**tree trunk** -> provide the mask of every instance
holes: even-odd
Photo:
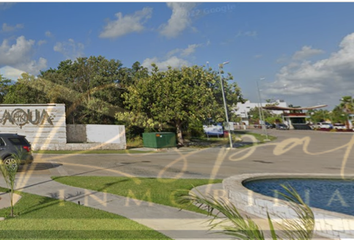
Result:
[[[11,189],[10,196],[11,211],[10,214],[11,217],[14,217],[14,211],[13,210],[14,206],[13,202],[13,198],[14,192],[13,194],[13,189]]]
[[[183,143],[182,128],[181,130],[182,124],[182,122],[181,121],[177,121],[176,125],[177,137],[178,142],[178,146],[182,146],[184,145]]]

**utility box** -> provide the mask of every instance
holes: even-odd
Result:
[[[176,147],[176,138],[175,133],[169,132],[153,132],[149,133],[143,133],[143,143],[144,147],[153,148],[165,148]]]

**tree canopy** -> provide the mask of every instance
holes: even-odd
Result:
[[[125,101],[127,112],[119,112],[116,116],[118,120],[124,121],[131,125],[139,126],[143,128],[155,129],[159,131],[171,127],[176,129],[179,143],[183,144],[182,130],[182,126],[189,123],[202,122],[208,118],[212,118],[222,122],[224,118],[224,109],[222,103],[221,88],[218,73],[198,66],[186,67],[179,69],[174,69],[170,68],[165,71],[160,71],[156,65],[153,65],[153,69],[150,75],[140,79],[133,85],[127,86],[127,91],[122,95]],[[229,105],[242,98],[240,91],[236,84],[228,84],[227,79],[223,79],[227,100]]]
[[[230,118],[231,118],[231,110],[237,103],[243,101],[241,90],[235,82],[229,82],[234,79],[231,74],[224,74],[221,67],[220,72],[200,66],[183,67],[178,69],[169,69],[161,72],[155,64],[150,72],[138,62],[134,63],[131,68],[125,66],[118,60],[109,60],[101,56],[80,57],[75,60],[67,60],[60,62],[57,68],[51,68],[42,72],[37,76],[24,73],[18,81],[12,84],[6,79],[0,78],[0,99],[2,103],[11,104],[60,103],[66,104],[66,123],[71,124],[123,124],[130,127],[155,131],[167,130],[172,131],[176,130],[179,142],[183,143],[182,128],[200,127],[205,120],[211,119],[215,122],[225,122],[225,117],[222,94],[222,90],[224,90]]]
[[[78,58],[74,61],[70,60],[61,61],[56,69],[51,69],[41,72],[39,76],[35,77],[25,73],[15,84],[10,87],[4,99],[4,103],[55,103],[65,103],[66,107],[66,111],[67,123],[71,123],[82,124],[86,123],[95,124],[114,124],[116,121],[114,117],[115,113],[121,110],[124,105],[120,94],[126,91],[125,87],[133,83],[134,76],[147,74],[147,69],[143,68],[138,62],[134,63],[132,68],[122,68],[122,63],[118,60],[108,60],[101,56],[96,57],[92,56],[88,57]]]
[[[11,80],[4,78],[0,73],[0,102],[1,104],[4,100],[4,99],[8,92],[11,85],[9,84],[11,84]]]

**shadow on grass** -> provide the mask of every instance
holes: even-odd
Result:
[[[117,184],[130,181],[130,179],[126,178],[128,179],[122,179],[118,181],[107,183],[103,185],[103,187],[98,189],[97,191],[101,192],[104,191],[110,187],[111,187]]]

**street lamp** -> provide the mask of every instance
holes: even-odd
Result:
[[[219,65],[219,69],[220,81],[222,94],[224,106],[226,121],[228,127],[228,131],[230,146],[230,148],[233,148],[231,132],[228,116],[227,109],[226,101],[225,96],[223,83],[221,70],[222,70],[224,65],[228,64],[230,62],[226,61],[228,62],[224,62],[220,64]]]
[[[264,133],[266,137],[266,141],[268,141],[269,140],[266,127],[265,124],[265,120],[263,110],[261,110],[262,106],[260,105],[262,104],[261,101],[261,97],[259,88],[259,84],[258,81],[264,80],[264,78],[260,78],[260,80],[256,81],[257,88],[259,101],[259,114],[262,128],[262,132]]]
[[[348,117],[349,121],[348,124],[350,128],[353,128],[352,119],[352,111],[351,114],[350,113]],[[351,95],[351,109],[353,109],[353,98]]]

